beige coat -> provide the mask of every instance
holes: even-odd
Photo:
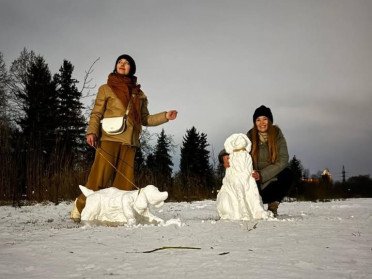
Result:
[[[120,100],[106,83],[99,88],[95,103],[91,113],[88,128],[86,134],[94,134],[102,141],[111,141],[120,142],[125,145],[139,146],[139,138],[142,127],[134,127],[133,121],[129,118],[128,118],[126,131],[118,135],[109,135],[102,130],[100,122],[104,117],[111,117],[124,116],[126,108],[125,108]],[[141,124],[144,126],[155,126],[160,125],[168,121],[166,117],[166,112],[163,112],[152,115],[151,116],[148,110],[148,100],[144,93],[141,91],[140,97],[141,101]]]

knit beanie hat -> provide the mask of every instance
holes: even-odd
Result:
[[[262,105],[256,109],[253,115],[253,122],[255,122],[257,118],[261,116],[266,116],[273,124],[273,116],[271,111],[270,108],[267,107],[263,105]]]
[[[136,70],[136,65],[134,59],[130,56],[126,54],[122,54],[124,55],[120,55],[116,60],[113,73],[116,73],[116,66],[118,62],[122,59],[124,59],[128,61],[130,65],[130,71],[128,75],[129,76],[133,76],[135,74]]]

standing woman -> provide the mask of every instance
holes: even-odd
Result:
[[[136,149],[139,145],[139,137],[143,126],[156,126],[177,118],[177,110],[172,110],[152,115],[149,114],[147,97],[142,91],[137,83],[137,79],[134,75],[136,71],[136,64],[132,57],[125,54],[117,57],[113,72],[109,74],[107,84],[102,85],[99,89],[90,118],[86,136],[86,140],[89,145],[96,148],[95,158],[87,181],[85,186],[90,189],[95,191],[112,186],[122,190],[134,190],[134,161]],[[102,119],[121,116],[128,115],[125,131],[113,134],[105,132],[100,124]],[[75,201],[73,209],[71,213],[71,220],[80,221],[80,215],[85,205],[86,197],[81,193]]]
[[[257,183],[263,203],[268,203],[268,209],[274,213],[274,216],[277,216],[277,211],[279,204],[288,192],[292,182],[292,173],[288,167],[289,158],[286,140],[279,127],[273,124],[273,116],[270,108],[262,105],[255,110],[253,117],[254,126],[247,134],[252,143],[251,156],[252,156],[254,172],[252,174]]]

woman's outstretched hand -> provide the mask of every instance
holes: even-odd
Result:
[[[166,112],[166,117],[168,120],[172,120],[176,119],[177,115],[178,112],[175,110],[171,110]]]

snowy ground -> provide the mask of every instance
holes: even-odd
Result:
[[[251,278],[372,278],[372,199],[353,199],[321,203],[302,202],[284,203],[279,206],[280,218],[271,220],[243,222],[219,221],[214,201],[205,201],[189,203],[167,203],[157,215],[167,220],[172,219],[174,224],[161,227],[157,226],[117,227],[78,225],[67,219],[72,204],[26,206],[21,208],[0,207],[0,278]],[[143,253],[155,249],[168,246],[184,248],[178,249],[166,249]]]

